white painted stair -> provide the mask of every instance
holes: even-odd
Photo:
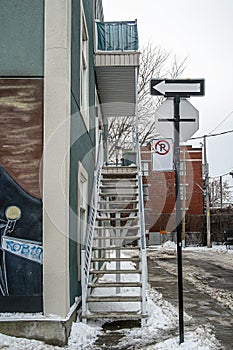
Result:
[[[137,167],[132,166],[122,167],[106,166],[102,168],[99,197],[95,220],[91,251],[90,264],[86,282],[87,284],[87,292],[83,303],[82,318],[85,322],[89,319],[110,319],[114,318],[119,319],[142,319],[143,323],[146,316],[146,263],[145,248],[143,251],[141,239],[143,239],[140,218],[140,208],[139,204],[140,198],[139,183]]]

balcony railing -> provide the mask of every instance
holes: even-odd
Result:
[[[102,22],[96,21],[96,52],[101,51],[101,52],[105,51],[109,52],[130,51],[138,51],[138,38],[137,23],[136,21],[124,22]]]

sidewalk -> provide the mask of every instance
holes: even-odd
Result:
[[[212,328],[200,320],[196,320],[196,317],[193,318],[189,315],[185,314],[185,342],[179,346],[178,327],[178,312],[176,303],[173,305],[164,299],[161,294],[154,289],[160,285],[156,282],[153,287],[148,287],[148,302],[147,304],[149,316],[145,327],[141,328],[137,321],[119,322],[110,322],[106,324],[99,322],[90,321],[87,325],[78,321],[73,324],[68,346],[63,348],[50,346],[38,341],[31,341],[24,339],[18,339],[11,337],[0,335],[0,350],[6,349],[13,350],[71,350],[99,350],[103,349],[108,350],[179,350],[222,350],[222,346],[220,346],[213,332]],[[155,274],[149,274],[149,283],[155,282],[158,277],[157,271]],[[170,287],[170,289],[176,290],[176,283]]]
[[[196,350],[222,350],[210,328],[197,325],[193,319],[185,314],[186,333],[185,331],[185,342],[179,347],[178,328],[178,318],[177,309],[163,299],[160,293],[149,287],[148,292],[148,307],[149,315],[147,325],[143,328],[133,321],[127,323],[121,322],[109,323],[108,325],[104,325],[99,322],[91,322],[86,325],[78,321],[73,324],[72,330],[68,346],[63,348],[51,346],[38,341],[17,338],[0,335],[0,350],[6,349],[13,350],[103,350],[137,350]]]

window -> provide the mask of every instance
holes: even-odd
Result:
[[[81,54],[80,77],[81,77],[80,82],[81,86],[80,87],[80,94],[81,112],[85,122],[87,129],[89,128],[89,114],[88,110],[89,106],[89,68],[88,70],[89,62],[88,63],[89,48],[88,35],[86,23],[83,11],[82,13],[83,13],[82,17],[81,26],[81,51],[80,49]]]
[[[95,0],[95,19],[100,20],[100,21],[103,20],[103,11],[102,2],[99,0]]]
[[[149,176],[149,163],[144,161],[143,160],[141,164],[142,168],[142,175],[145,176]]]
[[[186,162],[185,161],[181,161],[180,164],[180,176],[185,176],[186,174]]]
[[[186,190],[187,184],[181,184],[180,187],[180,199],[182,200],[186,200],[186,196],[187,198],[186,194]]]
[[[86,225],[87,219],[87,179],[81,173],[80,180],[80,184],[79,182],[80,190],[80,203],[79,207],[80,227],[79,226],[81,240],[82,244],[85,238]]]

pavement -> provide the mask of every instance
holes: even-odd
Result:
[[[222,345],[222,349],[229,350],[233,350],[233,309],[232,305],[233,285],[233,273],[232,265],[222,256],[207,251],[203,252],[184,251],[183,256],[183,283],[184,309],[199,325],[210,325],[217,338]],[[148,250],[148,277],[150,285],[162,294],[164,299],[171,303],[173,306],[178,307],[177,276],[177,262],[175,253],[169,252],[162,252],[155,250]],[[233,255],[230,256],[232,261]]]
[[[184,337],[187,332],[194,331],[199,325],[206,326],[214,330],[213,332],[220,343],[220,350],[233,350],[233,260],[233,255],[225,255],[210,251],[201,251],[183,250],[183,281],[184,311],[190,316],[192,316],[192,320],[184,323]],[[170,303],[176,308],[178,308],[177,276],[177,265],[176,252],[171,250],[167,252],[159,249],[153,249],[147,248],[148,264],[148,281],[152,289],[155,289],[162,294],[163,298]],[[131,321],[116,321],[111,323],[106,323],[103,327],[103,331],[94,344],[93,349],[132,350],[137,348],[130,346],[122,347],[121,342],[128,330],[134,327],[139,327],[139,323],[136,324]],[[179,335],[178,323],[173,329],[170,329],[169,334],[165,331],[159,333],[157,338],[154,339],[154,343]]]

